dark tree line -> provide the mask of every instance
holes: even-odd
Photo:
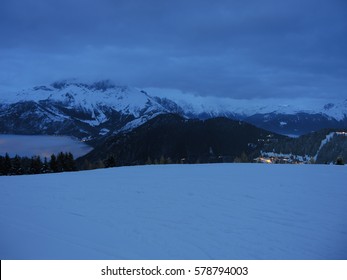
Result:
[[[34,174],[55,173],[60,172],[73,171],[77,170],[74,158],[71,153],[64,153],[62,152],[57,155],[52,154],[49,160],[46,157],[42,160],[40,156],[34,156],[30,158],[26,157],[21,157],[17,155],[12,158],[7,154],[7,152],[5,156],[0,156],[0,175],[15,175]]]

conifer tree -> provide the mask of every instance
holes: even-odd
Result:
[[[65,171],[75,171],[76,169],[74,158],[71,152],[64,154],[65,158],[64,159],[64,163]]]
[[[12,169],[12,165],[11,160],[8,154],[8,153],[5,154],[4,163],[4,168],[3,166],[4,175],[10,175],[10,173]]]
[[[12,165],[13,173],[17,175],[20,175],[24,173],[22,167],[21,158],[17,155],[13,158]]]
[[[91,170],[93,168],[91,163],[86,159],[85,159],[82,165],[81,169],[84,170]]]
[[[344,165],[344,162],[342,157],[340,156],[339,156],[336,161],[336,165]]]
[[[116,161],[113,155],[110,155],[104,162],[104,166],[107,168],[114,167],[116,166]]]
[[[40,174],[42,170],[42,162],[40,156],[35,156],[31,158],[30,169],[30,173],[33,174]]]
[[[0,156],[0,175],[5,175],[4,172],[4,157],[2,156]]]
[[[147,165],[151,165],[152,163],[152,159],[148,156],[147,160],[145,164]]]
[[[242,163],[247,163],[249,161],[248,158],[248,157],[245,152],[242,152],[240,159]]]
[[[50,171],[49,163],[48,162],[47,157],[45,157],[44,160],[42,167],[42,173],[49,173]]]
[[[160,158],[160,159],[159,163],[162,164],[166,164],[166,161],[164,156],[162,155]]]
[[[52,153],[51,158],[49,163],[50,167],[50,170],[53,172],[58,172],[58,168],[57,159],[55,155],[53,154]]]
[[[27,157],[22,157],[21,160],[21,167],[23,171],[23,174],[30,174],[30,168],[31,160]]]
[[[241,159],[239,157],[235,157],[234,159],[234,163],[241,163]]]
[[[104,162],[102,160],[98,160],[96,163],[92,164],[92,169],[106,168],[105,167]]]
[[[57,157],[57,172],[61,172],[65,171],[66,166],[65,165],[65,157],[63,152],[60,152]]]

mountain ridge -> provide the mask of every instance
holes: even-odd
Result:
[[[281,135],[277,135],[254,126],[245,122],[232,120],[228,118],[221,117],[204,120],[192,119],[186,119],[176,114],[161,114],[129,132],[107,137],[95,147],[95,149],[86,155],[78,159],[78,165],[86,167],[89,163],[106,162],[111,155],[118,166],[143,164],[157,162],[184,163],[233,162],[238,157],[248,158],[258,149],[269,143],[286,137]]]
[[[338,158],[345,159],[347,158],[347,130],[324,129],[315,132],[300,136],[299,138],[284,138],[283,140],[276,143],[271,143],[265,147],[262,148],[260,152],[261,156],[267,158],[274,158],[278,160],[290,162],[297,161],[297,162],[327,164],[336,163]]]
[[[185,94],[186,100],[182,101],[181,96],[176,97],[163,94],[152,93],[145,90],[124,86],[118,86],[108,80],[91,83],[86,83],[75,81],[60,81],[47,85],[37,86],[0,98],[0,133],[29,134],[50,134],[69,135],[85,140],[93,139],[130,130],[142,124],[160,114],[174,113],[189,118],[207,119],[221,116],[248,122],[264,129],[283,134],[294,134],[299,135],[324,128],[347,128],[347,101],[315,100],[294,101],[290,100],[237,100],[228,98],[200,97]]]

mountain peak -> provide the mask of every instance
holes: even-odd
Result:
[[[160,93],[149,89],[145,91],[132,87],[117,85],[110,80],[101,80],[94,82],[83,82],[76,79],[66,79],[9,94],[5,92],[0,101],[0,112],[2,116],[8,115],[11,122],[17,121],[19,116],[23,116],[23,120],[28,120],[27,116],[36,114],[25,108],[24,103],[34,102],[40,109],[40,113],[36,117],[38,127],[44,118],[50,121],[65,123],[66,127],[70,127],[72,123],[82,131],[101,129],[106,129],[116,133],[134,128],[159,114],[168,113],[176,113],[185,117],[203,119],[222,116],[248,122],[265,129],[284,134],[298,135],[327,127],[345,128],[347,121],[347,101],[335,100],[305,99],[295,100],[273,99],[244,100],[228,98],[206,97],[187,95],[169,95],[164,92]],[[4,119],[0,124],[4,123],[2,131],[14,133],[18,130],[15,126],[9,128]],[[20,103],[24,104],[21,112],[14,108]],[[63,133],[59,130],[52,129],[56,133]],[[45,133],[50,133],[47,128]],[[71,133],[69,128],[66,133]]]
[[[60,90],[68,87],[72,85],[75,86],[84,88],[92,90],[103,91],[107,91],[105,90],[116,88],[116,87],[115,83],[108,79],[104,80],[102,80],[92,83],[88,83],[79,81],[76,79],[72,79],[68,80],[62,80],[54,82],[50,85],[55,89]],[[128,87],[118,87],[120,88],[124,88],[126,89]]]

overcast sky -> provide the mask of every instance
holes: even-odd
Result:
[[[48,83],[65,78],[78,78],[86,80],[111,79],[118,84],[142,87],[168,88],[205,95],[225,96],[239,98],[296,97],[347,98],[347,0],[142,0],[0,0],[0,87],[18,87]]]

